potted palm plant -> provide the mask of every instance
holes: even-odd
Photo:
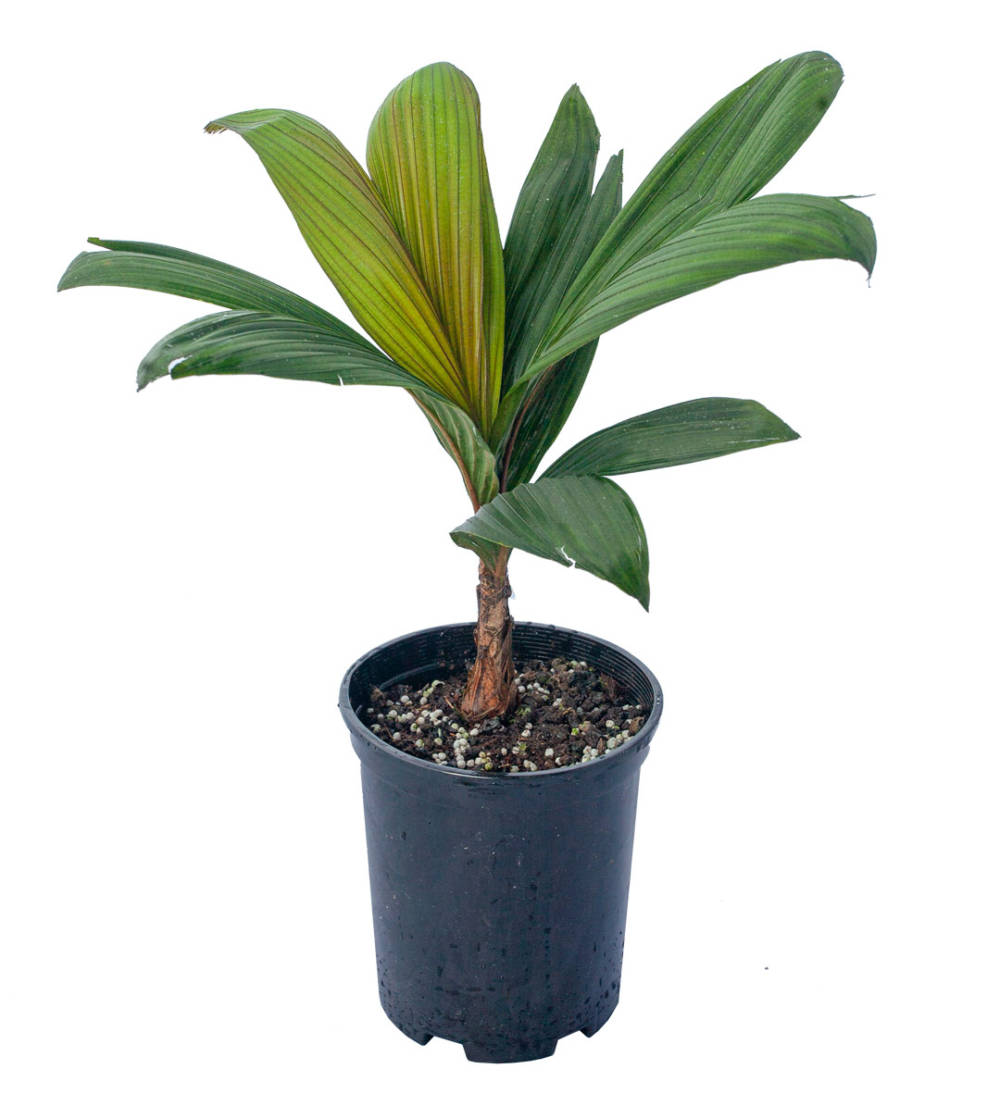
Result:
[[[368,138],[367,172],[323,125],[289,110],[253,110],[218,119],[205,129],[241,135],[263,162],[314,255],[371,341],[322,307],[251,273],[191,252],[143,242],[89,239],[99,249],[76,256],[58,286],[115,285],[167,291],[224,308],[180,327],[157,343],[138,366],[138,388],[167,375],[258,374],[339,385],[366,384],[406,388],[458,470],[474,511],[450,536],[479,559],[477,621],[422,631],[378,647],[353,664],[343,681],[340,706],[361,760],[381,1001],[394,1024],[421,1044],[435,1035],[462,1042],[470,1059],[499,1061],[545,1057],[569,1031],[596,1032],[617,1004],[639,771],[659,719],[662,695],[654,675],[626,651],[580,632],[511,621],[507,563],[516,549],[595,573],[649,608],[648,553],[641,519],[614,476],[707,459],[798,437],[786,424],[755,401],[713,397],[662,407],[591,434],[538,472],[585,383],[601,335],[643,311],[740,274],[807,259],[840,258],[873,268],[876,242],[869,218],[836,198],[759,193],[809,135],[836,95],[843,74],[830,56],[813,51],[770,65],[715,104],[663,156],[623,207],[620,152],[596,175],[600,136],[579,88],[568,90],[525,180],[503,243],[491,195],[475,88],[460,70],[443,62],[418,70],[392,91],[375,116]]]

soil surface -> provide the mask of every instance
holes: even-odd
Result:
[[[601,674],[584,662],[558,658],[550,662],[529,664],[517,672],[517,703],[504,719],[491,719],[474,726],[467,726],[458,711],[467,676],[463,672],[421,687],[398,685],[385,692],[374,688],[361,718],[377,736],[410,754],[443,765],[465,769],[498,772],[541,771],[590,760],[626,742],[637,733],[647,718],[642,705],[626,703],[611,677]]]

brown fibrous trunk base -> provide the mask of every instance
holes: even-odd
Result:
[[[500,556],[494,568],[480,561],[478,596],[478,620],[475,632],[476,658],[469,675],[460,710],[465,721],[475,723],[494,717],[503,717],[516,703],[515,675],[512,652],[513,624],[507,605],[511,590],[507,573],[508,552]]]

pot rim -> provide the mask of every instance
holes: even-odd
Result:
[[[341,682],[338,704],[342,716],[350,732],[363,739],[370,748],[416,769],[453,777],[466,783],[486,783],[492,785],[505,780],[530,781],[537,785],[541,780],[606,766],[620,756],[637,752],[648,744],[659,725],[663,706],[662,688],[654,673],[638,658],[613,642],[585,632],[551,624],[522,621],[514,623],[515,632],[519,625],[565,633],[588,639],[592,644],[613,650],[633,663],[649,683],[653,691],[653,701],[646,721],[635,735],[619,746],[589,761],[532,772],[488,772],[478,769],[462,769],[448,765],[440,765],[395,748],[372,732],[350,702],[349,687],[355,673],[364,663],[387,648],[405,643],[408,639],[461,628],[475,629],[475,622],[449,623],[407,633],[370,649],[350,665]]]

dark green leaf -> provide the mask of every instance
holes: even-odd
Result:
[[[501,548],[517,548],[564,565],[578,567],[614,584],[649,608],[648,551],[644,529],[633,502],[619,486],[603,477],[572,477],[546,478],[532,484],[523,484],[496,497],[450,534],[456,543],[477,553],[486,563],[492,563]]]
[[[521,331],[520,355],[511,359],[509,387],[497,418],[496,430],[511,435],[501,451],[507,459],[504,470],[504,485],[507,489],[529,479],[564,425],[583,387],[597,348],[596,340],[551,367],[541,378],[522,386],[517,382],[570,282],[621,207],[622,154],[611,157],[594,193],[579,214],[566,222],[555,246],[532,279],[530,305],[534,314]]]
[[[446,400],[426,390],[419,392],[419,382],[398,375],[390,362],[362,335],[317,306],[278,285],[250,273],[194,253],[152,243],[102,240],[93,238],[88,241],[111,252],[83,253],[72,263],[60,284],[60,288],[99,284],[146,288],[204,300],[221,306],[283,315],[320,326],[372,355],[362,374],[362,365],[352,359],[347,375],[327,373],[326,382],[397,384],[404,387],[417,386],[413,394],[439,440],[460,469],[476,504],[484,502],[498,491],[494,457],[468,415]],[[167,337],[172,351],[182,343],[221,334],[218,315],[194,322]],[[152,355],[140,386],[161,375],[166,361]],[[234,326],[227,324],[224,341],[233,341]],[[335,356],[341,360],[346,351],[338,345]],[[370,375],[373,370],[381,379],[377,380]]]
[[[592,113],[576,84],[565,95],[518,195],[504,247],[504,261],[507,305],[504,362],[504,392],[525,365],[551,319],[551,311],[540,321],[541,304],[547,293],[546,275],[559,260],[560,245],[572,240],[572,230],[577,227],[590,202],[600,137]],[[532,337],[528,331],[533,321],[543,328]]]
[[[251,311],[232,311],[212,314],[181,326],[159,341],[144,358],[138,370],[138,388],[168,374],[175,379],[194,375],[233,374],[263,375],[295,380],[314,380],[331,384],[363,384],[397,386],[434,395],[425,384],[370,346],[367,350],[321,327],[283,316]]]
[[[516,338],[516,345],[508,364],[504,411],[509,413],[512,402],[506,398],[524,372],[555,317],[566,290],[621,206],[622,156],[620,152],[610,159],[594,193],[565,223],[553,248],[542,258],[527,288],[528,293],[522,300],[525,317],[521,322]]]
[[[495,458],[469,416],[373,347],[361,348],[320,327],[282,316],[239,311],[217,313],[184,325],[158,342],[142,361],[138,374],[139,389],[167,374],[176,379],[188,376],[225,374],[263,375],[286,379],[309,380],[338,385],[377,385],[407,388],[429,420],[437,438],[459,468],[474,504],[480,504],[497,493]]]
[[[767,269],[796,261],[827,258],[858,261],[869,273],[874,265],[876,245],[870,218],[836,199],[796,195],[771,195],[750,200],[706,219],[690,230],[675,237],[626,269],[568,318],[561,315],[561,325],[552,331],[522,380],[528,379],[610,329],[651,308],[744,273]]]
[[[569,314],[601,292],[622,271],[701,220],[752,197],[771,180],[813,131],[839,90],[844,75],[838,63],[824,52],[808,52],[770,65],[718,102],[682,136],[647,176],[616,219],[570,289],[562,308]]]
[[[274,283],[247,271],[195,253],[153,243],[105,240],[90,237],[90,243],[103,247],[100,251],[83,252],[74,259],[60,280],[58,290],[87,286],[117,286],[160,291],[234,309],[258,310],[291,316],[329,329],[368,347],[370,343],[363,336],[317,305]]]
[[[561,431],[572,410],[587,379],[598,345],[595,339],[529,382],[525,388],[517,388],[515,395],[521,401],[508,440],[504,447],[504,487],[510,489],[532,478],[542,459]]]
[[[592,113],[578,86],[573,85],[564,96],[548,132],[525,179],[516,202],[504,247],[504,260],[508,303],[518,297],[523,283],[529,279],[539,259],[552,249],[564,224],[574,211],[588,202],[591,195],[599,146],[599,135]]]
[[[615,475],[690,463],[767,445],[796,439],[800,436],[772,413],[755,401],[726,398],[703,398],[666,407],[625,420],[587,437],[558,458],[544,473],[545,478],[573,475]]]

